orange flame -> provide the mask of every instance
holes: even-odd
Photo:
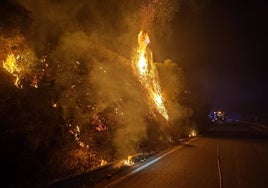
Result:
[[[6,59],[3,63],[3,67],[4,69],[15,77],[15,79],[14,83],[16,87],[21,88],[19,75],[18,75],[21,70],[20,69],[17,62],[17,59],[16,59],[14,54],[12,53],[8,55]]]
[[[193,137],[197,136],[197,131],[193,129],[191,130],[190,131],[188,137]]]
[[[25,80],[30,81],[30,86],[35,87],[33,88],[38,88],[38,86],[39,82],[44,75],[45,70],[48,66],[49,65],[45,64],[45,68],[38,72],[34,73],[33,74],[35,60],[36,60],[34,55],[32,51],[31,50],[27,50],[20,53],[9,53],[4,61],[3,61],[2,65],[3,69],[4,69],[14,77],[14,85],[18,88],[23,88],[22,81]],[[40,61],[41,63],[45,63],[45,57],[43,57]]]
[[[132,156],[127,156],[129,157],[125,160],[124,161],[124,166],[133,166],[135,164],[132,160]]]
[[[168,116],[167,111],[163,102],[163,98],[161,92],[161,88],[159,82],[158,73],[156,68],[153,62],[152,53],[148,53],[146,49],[147,49],[148,44],[150,43],[150,39],[147,33],[140,31],[138,35],[138,42],[137,57],[134,68],[135,69],[137,73],[141,83],[148,93],[150,97],[153,102],[154,106],[163,117],[167,120],[168,120]]]

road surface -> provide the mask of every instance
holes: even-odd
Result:
[[[199,187],[212,188],[222,187],[227,188],[261,188],[268,187],[268,140],[267,133],[259,129],[240,123],[241,124],[229,125],[220,124],[212,128],[210,132],[193,140],[189,143],[177,148],[173,150],[145,168],[137,170],[120,178],[111,180],[105,187],[122,188],[189,188],[201,188]]]

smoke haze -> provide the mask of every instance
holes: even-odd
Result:
[[[65,121],[73,127],[79,126],[81,130],[98,128],[91,126],[93,119],[101,114],[114,114],[119,129],[111,134],[119,155],[126,155],[130,153],[134,153],[139,142],[147,138],[147,127],[145,119],[146,115],[153,113],[148,106],[144,92],[137,79],[132,72],[131,65],[137,44],[137,33],[142,29],[149,31],[154,35],[163,35],[169,32],[168,25],[178,8],[179,1],[158,0],[150,1],[119,1],[115,0],[107,1],[103,0],[81,1],[62,0],[54,1],[40,1],[20,0],[16,3],[21,5],[29,12],[32,22],[25,37],[28,39],[30,46],[34,49],[34,53],[37,59],[46,57],[46,73],[55,85],[55,89],[58,95],[52,100],[61,107]],[[168,60],[156,65],[159,70],[160,80],[171,123],[184,116],[181,112],[183,108],[175,99],[184,88],[183,72],[174,61]],[[40,66],[38,61],[36,67]],[[108,129],[112,128],[106,125]]]

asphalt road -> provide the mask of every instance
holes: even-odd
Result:
[[[122,188],[197,188],[203,187],[208,188],[215,188],[219,187],[230,188],[261,188],[268,187],[268,136],[262,130],[241,124],[229,125],[220,124],[216,126],[208,133],[195,139],[191,142],[173,150],[149,166],[143,169],[137,170],[118,179],[113,180],[105,187]]]

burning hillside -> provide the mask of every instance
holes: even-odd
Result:
[[[141,152],[157,151],[176,141],[182,134],[181,125],[185,119],[182,106],[177,99],[184,88],[183,71],[173,60],[167,60],[161,63],[154,62],[152,52],[148,47],[150,39],[148,34],[155,18],[163,18],[157,14],[162,13],[165,6],[164,0],[155,0],[150,3],[131,1],[127,3],[121,4],[116,1],[80,1],[74,5],[72,1],[56,1],[32,2],[27,0],[20,2],[15,1],[11,6],[17,6],[24,10],[31,23],[23,30],[15,24],[8,27],[4,24],[1,25],[1,41],[0,62],[2,75],[9,75],[10,80],[4,80],[1,84],[1,119],[6,126],[1,127],[7,140],[15,140],[16,147],[3,146],[17,151],[21,142],[25,143],[20,151],[21,158],[25,159],[25,164],[32,162],[32,168],[37,171],[36,176],[43,174],[49,174],[44,179],[97,167],[111,161]],[[21,32],[13,32],[13,27]],[[26,155],[22,150],[29,151]],[[51,165],[55,171],[51,172]],[[103,9],[95,9],[101,6]],[[24,167],[18,173],[23,172]]]

